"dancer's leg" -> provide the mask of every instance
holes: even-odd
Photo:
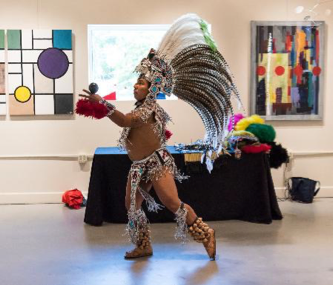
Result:
[[[141,229],[139,233],[139,239],[134,249],[130,251],[125,253],[125,259],[130,259],[142,257],[146,256],[150,256],[154,253],[151,246],[151,242],[149,225],[145,226],[147,227]],[[126,189],[125,205],[128,211],[129,210],[131,202],[130,196],[131,192],[131,179],[129,174]],[[141,209],[141,205],[144,199],[142,195],[137,190],[136,197],[136,210]],[[139,187],[143,189],[144,191],[149,192],[152,187],[152,183],[150,182],[141,181]],[[141,213],[145,215],[144,211]]]
[[[130,174],[127,181],[126,189],[125,204],[126,209],[129,210],[131,201],[130,197],[131,191],[131,181]],[[141,208],[142,203],[144,199],[142,195],[137,190],[136,197],[136,208],[137,210]],[[149,192],[152,188],[152,183],[150,180],[149,182],[141,181],[140,186],[144,191]]]
[[[203,243],[204,246],[211,260],[215,260],[216,250],[216,246],[215,233],[214,229],[210,228],[207,224],[203,222],[201,218],[198,218],[192,207],[180,201],[177,190],[173,175],[166,171],[164,175],[158,180],[153,180],[153,186],[159,198],[164,205],[171,211],[175,213],[178,226],[177,233],[176,237],[181,237],[183,240],[186,236],[186,230],[187,232],[185,221],[188,226],[188,230],[192,237],[198,242]]]
[[[170,173],[167,170],[164,175],[158,180],[153,180],[153,186],[160,200],[171,212],[176,213],[180,206],[181,202],[178,196],[177,188],[175,183],[174,176]],[[192,207],[185,203],[184,205],[188,212],[186,221],[189,226],[196,220],[197,216],[195,212]]]

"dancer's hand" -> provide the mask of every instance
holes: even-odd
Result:
[[[89,99],[90,102],[94,102],[97,103],[102,99],[103,99],[100,95],[96,94],[93,94],[87,90],[83,89],[84,92],[88,94],[88,95],[83,94],[79,94],[80,97],[83,97]]]

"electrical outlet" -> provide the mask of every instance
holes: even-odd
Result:
[[[78,157],[78,161],[81,165],[82,164],[86,163],[88,159],[86,155],[79,155]]]

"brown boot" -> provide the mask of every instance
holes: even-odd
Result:
[[[190,226],[188,227],[188,231],[191,236],[193,237],[196,242],[203,243],[204,246],[211,260],[215,260],[216,252],[216,247],[215,230],[211,228],[205,223],[202,220],[202,218],[196,218],[195,222]]]
[[[151,244],[150,236],[150,232],[149,228],[144,229],[146,230],[141,230],[139,234],[139,238],[137,243],[136,248],[131,251],[127,252],[126,253],[124,257],[126,259],[131,259],[143,257],[148,256],[152,256],[153,254],[153,250]]]

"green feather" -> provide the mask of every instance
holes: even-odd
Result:
[[[259,140],[262,143],[266,143],[275,141],[276,133],[274,129],[271,125],[263,124],[258,124],[254,123],[256,124],[250,124],[246,129],[246,131],[251,133],[255,135]]]
[[[204,33],[208,33],[208,27],[207,23],[203,20],[201,18],[200,25],[201,29],[203,32]]]
[[[207,23],[203,20],[201,20],[199,24],[200,24],[201,31],[202,30],[205,41],[210,47],[214,52],[217,51],[217,46],[208,29],[208,27]]]

